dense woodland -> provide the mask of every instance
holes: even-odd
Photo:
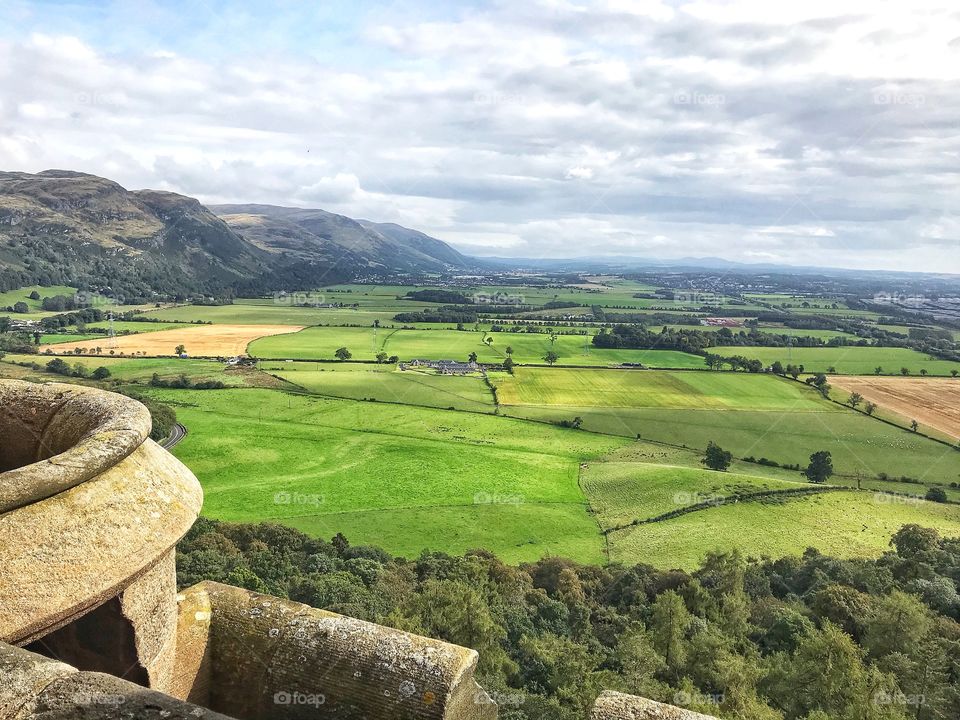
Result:
[[[428,552],[413,560],[394,558],[378,548],[353,546],[339,534],[328,543],[276,524],[240,525],[200,520],[179,546],[178,569],[181,585],[214,579],[468,646],[479,650],[481,681],[499,703],[503,720],[569,720],[586,717],[589,706],[602,688],[624,690],[726,718],[750,720],[947,720],[960,716],[960,540],[946,540],[930,529],[907,525],[894,536],[890,552],[875,560],[838,560],[809,549],[802,557],[749,561],[737,554],[711,553],[696,572],[663,571],[647,566],[587,566],[556,558],[518,567],[506,565],[486,550],[458,557]]]

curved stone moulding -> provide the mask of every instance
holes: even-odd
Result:
[[[47,634],[118,595],[165,558],[198,517],[203,493],[194,475],[183,464],[148,438],[151,417],[144,406],[126,397],[89,388],[54,383],[42,385],[12,380],[0,381],[0,567],[0,641],[23,645]]]
[[[151,424],[150,414],[143,405],[122,396],[79,386],[55,383],[44,385],[19,381],[1,381],[0,386],[0,512],[6,512],[49,497],[85,482],[106,471],[135,451],[149,435]]]

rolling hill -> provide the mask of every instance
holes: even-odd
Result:
[[[217,214],[233,229],[267,252],[287,252],[293,254],[323,252],[342,257],[344,262],[356,262],[359,267],[371,272],[393,271],[419,272],[469,268],[477,265],[476,261],[461,254],[445,243],[422,233],[394,224],[357,220],[318,209],[293,208],[259,204],[211,205],[210,209]]]
[[[398,271],[416,273],[471,267],[475,263],[438,240],[398,226],[365,225],[349,218],[319,210],[304,210],[261,205],[217,206],[213,211],[193,198],[165,191],[146,190],[130,191],[110,179],[68,170],[49,170],[38,173],[0,172],[0,291],[36,284],[87,287],[130,298],[148,299],[156,295],[245,294],[308,288],[354,279],[367,274]]]

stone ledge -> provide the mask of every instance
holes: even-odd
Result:
[[[597,700],[591,714],[591,720],[717,720],[717,718],[670,705],[660,703],[644,698],[612,691],[604,691]]]
[[[225,716],[112,676],[99,673],[81,672],[67,665],[27,651],[0,643],[0,673],[5,681],[0,686],[0,720],[116,720],[120,718],[143,720],[232,720]]]
[[[342,720],[381,718],[484,720],[496,717],[496,706],[473,680],[478,656],[473,650],[324,611],[301,604],[211,582],[202,582],[180,595],[181,620],[178,638],[177,664],[181,679],[193,676],[200,687],[209,688],[209,697],[190,694],[191,700],[226,713],[250,718],[335,718]],[[196,644],[207,642],[203,649]]]

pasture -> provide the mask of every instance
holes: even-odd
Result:
[[[566,555],[588,562],[601,560],[602,539],[577,482],[580,463],[627,444],[621,439],[491,416],[404,406],[319,398],[267,390],[188,391],[149,389],[150,394],[173,405],[190,434],[174,451],[197,475],[205,489],[205,515],[237,521],[277,520],[328,535],[342,531],[352,542],[377,544],[392,552],[415,554],[425,548],[453,550],[484,546],[512,562],[543,557],[563,546]],[[457,527],[456,546],[450,544],[452,527]],[[495,529],[489,525],[497,516],[504,519]]]
[[[793,337],[814,337],[826,340],[836,337],[843,337],[856,342],[857,336],[845,332],[834,330],[798,329],[775,325],[761,324],[757,329],[763,333],[778,335],[785,335]],[[703,332],[717,332],[723,328],[716,326],[697,326],[668,324],[667,327],[673,330],[695,330]],[[749,332],[749,328],[743,327],[735,327],[731,328],[734,333]],[[651,324],[651,329],[656,330],[663,326],[658,324]]]
[[[308,326],[313,325],[357,326],[370,327],[376,321],[391,323],[396,312],[337,308],[300,307],[285,303],[278,304],[240,301],[229,305],[207,306],[185,305],[167,308],[147,313],[147,317],[164,321],[184,323],[199,321],[217,324],[251,324]]]
[[[882,472],[894,477],[907,476],[925,482],[947,483],[960,481],[960,451],[906,430],[889,425],[860,413],[834,406],[821,412],[763,411],[737,409],[641,408],[601,408],[586,406],[503,406],[500,411],[509,416],[556,422],[581,417],[584,429],[666,443],[701,450],[712,440],[739,457],[764,457],[782,464],[806,465],[811,454],[820,450],[831,451],[836,472],[851,476],[859,472],[865,477],[876,477]]]
[[[155,374],[163,380],[173,380],[184,375],[194,382],[213,380],[218,380],[229,386],[262,385],[262,376],[254,371],[239,368],[227,369],[223,363],[211,360],[176,358],[124,358],[106,355],[94,356],[62,357],[71,367],[81,365],[91,372],[98,367],[105,367],[111,372],[110,379],[129,384],[147,384]],[[35,363],[42,367],[51,360],[51,356],[41,354],[33,355],[9,354],[4,359],[4,364],[15,363]],[[36,380],[61,381],[60,377],[39,370],[30,372],[31,378]]]
[[[30,311],[26,314],[18,314],[14,317],[34,319],[55,313],[42,310],[42,298],[60,295],[71,297],[78,293],[75,288],[64,286],[43,286],[35,285],[0,293],[0,314],[8,314],[4,308],[13,306],[19,302],[25,303]],[[40,299],[36,300],[29,297],[34,292],[39,293]]]
[[[78,343],[100,339],[101,335],[96,334],[68,333],[44,333],[40,339],[40,344],[44,345],[68,343]]]
[[[808,387],[770,375],[752,377],[738,373],[701,371],[591,370],[555,368],[516,368],[513,375],[498,374],[495,380],[501,405],[548,405],[592,407],[723,409],[777,410],[794,412],[831,410],[830,406]]]
[[[578,284],[458,288],[463,294],[514,294],[533,310],[498,322],[504,330],[492,333],[493,315],[509,315],[514,306],[480,305],[484,318],[458,331],[455,323],[399,323],[394,315],[437,306],[403,298],[414,286],[340,285],[305,294],[237,300],[232,305],[151,307],[144,316],[159,322],[114,321],[116,340],[88,333],[46,335],[43,341],[72,365],[110,369],[109,383],[131,386],[171,404],[190,433],[173,451],[195,471],[205,489],[205,515],[235,521],[277,521],[326,539],[341,531],[354,544],[369,543],[411,558],[426,549],[456,553],[486,547],[510,563],[557,555],[585,562],[649,562],[659,567],[694,567],[708,550],[738,546],[749,555],[799,553],[809,545],[847,557],[877,555],[902,523],[917,522],[960,536],[960,508],[875,492],[881,490],[922,495],[933,484],[960,500],[958,450],[827,401],[806,385],[767,374],[710,372],[699,355],[659,350],[602,350],[592,347],[593,305],[633,314],[699,309],[707,300],[690,290],[674,299],[633,296],[653,293],[653,286],[610,276]],[[928,426],[957,430],[960,380],[915,377],[923,370],[938,376],[960,367],[910,350],[872,347],[764,348],[726,346],[710,352],[804,365],[805,373],[835,371],[833,397],[842,400],[854,389],[893,412],[904,412]],[[716,504],[730,495],[809,488],[799,471],[741,460],[749,456],[802,466],[816,450],[830,450],[837,471],[830,483],[848,488],[816,495]],[[499,403],[482,375],[447,376],[372,362],[380,352],[402,359],[465,359],[474,352],[482,363],[498,364],[510,355],[517,364],[514,374],[490,372]],[[751,296],[741,310],[787,303],[795,314],[870,318],[875,314],[848,310],[838,298],[767,294]],[[711,440],[736,455],[729,473],[706,471],[699,460]],[[151,387],[152,375],[165,379],[220,380],[230,389],[198,391]],[[263,358],[257,371],[199,358],[246,353]],[[48,381],[66,379],[0,361],[0,373]],[[671,519],[639,525],[630,524],[705,501],[708,507]],[[764,332],[833,338],[844,332],[769,327]],[[543,317],[580,316],[592,322],[560,321],[565,327],[535,326]],[[25,298],[33,288],[0,294],[0,307]],[[9,355],[8,361],[46,364],[49,355]],[[38,288],[41,297],[76,292],[70,288]],[[333,360],[339,347],[349,348],[354,363]],[[546,367],[544,356],[552,350],[560,356],[556,367]],[[38,301],[28,301],[29,316],[43,317]],[[578,303],[577,307],[545,309],[553,301]],[[181,343],[191,358],[170,357]],[[582,430],[561,428],[578,416]],[[625,362],[658,369],[618,368]],[[715,327],[683,326],[713,333]]]
[[[804,489],[811,486],[798,480],[790,481],[732,472],[719,472],[698,468],[635,462],[604,461],[588,463],[581,473],[581,485],[602,528],[606,529],[626,525],[636,520],[646,520],[681,508],[704,503],[714,503],[731,496],[757,492]]]
[[[608,366],[626,362],[641,363],[652,367],[703,368],[703,359],[697,355],[665,350],[600,350],[593,348],[588,335],[558,335],[554,341],[547,333],[494,333],[440,329],[418,329],[309,327],[293,335],[282,335],[264,338],[250,345],[250,353],[256,357],[283,359],[330,360],[338,347],[346,346],[356,360],[373,360],[378,352],[399,356],[402,362],[418,358],[466,360],[470,353],[476,353],[481,363],[500,363],[508,356],[507,348],[512,349],[512,357],[516,363],[543,364],[546,353],[552,351],[560,356],[559,365]]]
[[[923,501],[896,502],[892,496],[879,497],[870,492],[840,491],[778,501],[746,502],[715,507],[655,523],[635,526],[611,533],[609,537],[610,560],[628,563],[645,562],[660,566],[694,570],[709,551],[739,549],[747,556],[777,558],[788,554],[799,555],[808,547],[815,547],[823,553],[843,558],[874,557],[889,549],[889,538],[905,524],[913,523],[936,528],[945,536],[960,536],[960,506],[939,504]]]
[[[802,365],[806,373],[832,373],[848,375],[863,375],[874,374],[876,368],[880,367],[884,375],[899,375],[902,368],[907,368],[912,375],[919,375],[921,370],[926,370],[929,374],[947,376],[952,369],[960,370],[960,363],[936,359],[911,349],[903,348],[849,346],[822,348],[798,348],[718,346],[710,348],[710,352],[724,356],[742,355],[748,358],[759,359],[768,367],[778,360],[784,364]]]
[[[113,320],[113,328],[116,334],[141,333],[190,327],[186,323],[133,321]],[[110,323],[106,321],[87,324],[87,329],[101,329],[105,331],[109,329]]]
[[[446,376],[436,374],[432,371],[400,370],[393,365],[346,364],[295,362],[262,362],[261,369],[315,394],[359,400],[366,400],[491,413],[495,410],[492,392],[479,375],[467,376]]]

